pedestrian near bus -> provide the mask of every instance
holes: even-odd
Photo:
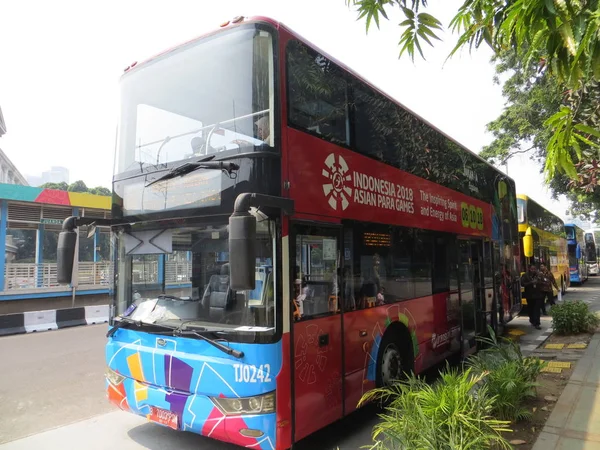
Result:
[[[524,288],[524,293],[527,303],[530,323],[537,329],[541,329],[540,324],[541,301],[543,297],[542,286],[542,282],[536,267],[532,265],[528,268],[528,272],[523,275],[521,279],[521,284]]]
[[[558,291],[559,289],[554,276],[551,271],[547,268],[545,264],[540,264],[540,275],[542,282],[542,292],[541,309],[543,314],[546,315],[546,299],[551,308],[555,304],[554,300],[554,296],[553,287]]]

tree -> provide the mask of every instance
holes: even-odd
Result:
[[[88,188],[83,181],[79,180],[69,185],[65,182],[57,183],[46,183],[40,186],[41,188],[59,190],[72,192],[76,192],[89,193],[94,195],[109,196],[112,194],[111,190],[105,187],[99,186],[92,188]]]
[[[58,190],[67,191],[68,189],[68,185],[66,182],[54,183],[49,182],[49,183],[42,184],[40,187],[42,188]]]
[[[517,153],[529,153],[532,158],[544,163],[548,146],[553,136],[552,131],[543,125],[550,112],[560,110],[561,106],[572,101],[572,91],[555,77],[550,76],[546,71],[538,71],[533,62],[525,68],[514,50],[510,50],[495,58],[497,76],[511,74],[503,86],[503,94],[507,100],[507,106],[500,116],[486,127],[494,136],[492,143],[484,148],[480,155],[493,163],[502,164]],[[586,178],[586,167],[579,167],[578,176],[574,181],[563,173],[556,173],[548,184],[555,197],[564,193],[572,204],[572,215],[589,217],[595,210],[600,209],[600,193],[595,193],[595,184]],[[599,104],[593,95],[587,95],[578,100],[580,104],[578,110],[582,121],[587,120],[588,111],[595,105]],[[584,156],[594,149],[582,141],[580,149]],[[571,158],[577,158],[576,152],[572,147],[567,155]]]
[[[77,180],[79,181],[76,181],[70,185],[69,185],[67,190],[70,192],[77,192],[84,193],[88,192],[88,188],[82,180]]]
[[[548,182],[557,172],[565,174],[574,181],[573,188],[586,183],[600,185],[600,172],[597,155],[600,149],[600,109],[596,106],[586,111],[582,111],[582,102],[590,103],[590,96],[600,96],[597,88],[600,81],[600,0],[466,0],[449,23],[449,28],[459,36],[449,58],[462,48],[476,49],[483,43],[489,46],[498,56],[511,49],[523,67],[533,66],[568,89],[570,93],[563,103],[543,117],[543,126],[550,135],[546,145],[545,170]],[[347,5],[356,7],[359,19],[365,19],[367,32],[373,20],[379,28],[380,17],[388,18],[387,11],[398,8],[405,19],[401,24],[400,55],[407,53],[414,61],[415,49],[424,59],[423,42],[431,46],[442,28],[441,22],[425,11],[428,6],[427,0],[346,0]],[[586,154],[581,147],[582,143],[590,149]]]
[[[99,186],[91,189],[89,189],[89,193],[96,195],[109,196],[112,194],[110,189],[103,187]]]

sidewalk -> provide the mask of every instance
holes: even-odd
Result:
[[[583,357],[579,360],[571,377],[561,395],[532,450],[551,450],[555,449],[568,450],[600,450],[600,333],[596,333],[592,339]]]
[[[551,324],[552,320],[550,316],[541,316],[541,328],[539,331],[530,325],[528,317],[525,316],[521,317],[517,317],[507,325],[507,335],[510,336],[512,335],[518,337],[518,340],[523,356],[529,356],[537,350],[552,333],[552,329]]]

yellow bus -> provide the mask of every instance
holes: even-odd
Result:
[[[520,240],[523,244],[521,248],[521,268],[525,271],[532,264],[539,268],[540,264],[545,264],[553,274],[560,290],[563,295],[570,285],[569,266],[567,243],[563,220],[549,211],[526,195],[517,194],[518,227]],[[531,244],[527,245],[527,240],[522,239],[527,235],[531,235]],[[528,304],[526,298],[522,295],[522,305]],[[558,291],[553,287],[554,295],[558,295]]]

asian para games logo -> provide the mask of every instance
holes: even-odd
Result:
[[[325,161],[326,168],[322,170],[322,175],[327,178],[327,182],[323,184],[323,190],[326,197],[331,208],[337,211],[341,205],[341,210],[345,210],[349,205],[349,198],[352,198],[352,188],[345,184],[351,182],[351,175],[348,173],[349,169],[347,164],[342,156],[338,156],[336,164],[336,155],[332,153],[328,155]]]

